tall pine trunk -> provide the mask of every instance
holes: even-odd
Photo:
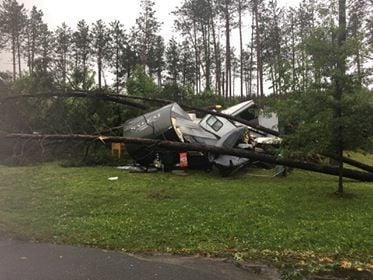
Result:
[[[342,109],[342,99],[343,93],[345,86],[344,81],[346,70],[346,58],[344,53],[343,55],[342,48],[344,47],[346,39],[346,0],[338,0],[339,12],[339,27],[337,41],[337,47],[338,57],[335,82],[336,81],[335,97],[336,101],[336,108],[335,113],[336,117],[340,122],[342,118],[343,114]],[[344,192],[343,181],[343,149],[344,151],[343,142],[343,129],[342,124],[338,122],[335,135],[336,139],[339,167],[339,172],[338,193],[342,194]]]
[[[62,55],[62,74],[63,88],[65,92],[67,89],[66,85],[67,77],[67,55],[65,51]]]
[[[257,76],[258,74],[257,81],[258,85],[257,86],[257,94],[261,96],[262,97],[264,96],[264,92],[263,85],[264,85],[263,78],[263,71],[262,54],[261,41],[260,37],[261,33],[259,29],[259,23],[260,21],[258,9],[258,0],[255,0],[254,7],[255,15],[256,35],[256,41],[257,61]]]
[[[211,89],[211,84],[210,86],[211,78],[211,71],[210,52],[210,39],[208,26],[203,25],[201,26],[202,34],[203,46],[204,50],[205,64],[204,72],[205,80],[205,91],[210,91]]]
[[[225,3],[225,12],[224,10],[225,16],[225,21],[226,41],[226,91],[226,98],[228,98],[232,97],[232,91],[231,76],[232,78],[231,71],[231,55],[230,34],[230,23],[229,4],[229,0],[226,0]]]
[[[34,33],[32,35],[31,55],[30,65],[30,69],[31,75],[34,71],[34,67],[35,55],[36,41]]]
[[[197,43],[197,31],[196,22],[197,21],[193,20],[193,33],[195,58],[195,88],[196,94],[199,94],[199,92],[200,86],[199,88],[200,80],[200,72],[199,57],[199,53]]]
[[[216,66],[215,73],[215,86],[218,92],[219,97],[221,94],[221,68],[220,55],[220,51],[217,40],[216,35],[215,23],[214,21],[215,19],[212,5],[211,0],[208,0],[208,4],[210,9],[210,17],[209,22],[211,26],[211,30],[213,39],[214,52],[215,68]]]
[[[117,38],[116,47],[116,63],[115,68],[116,66],[116,93],[119,94],[119,43]]]
[[[98,82],[99,90],[103,89],[102,88],[102,52],[99,48],[98,55],[98,61],[97,66],[98,64]]]
[[[13,81],[17,80],[16,79],[16,72],[17,74],[16,65],[16,41],[14,33],[12,35],[12,55],[13,71]]]
[[[254,43],[255,25],[255,13],[253,9],[252,16],[251,35],[250,55],[250,59],[249,78],[249,96],[252,97],[252,81],[253,73],[254,55]]]
[[[240,94],[242,100],[244,96],[244,91],[243,87],[244,83],[243,68],[243,44],[242,25],[242,1],[240,0],[238,3],[238,9],[239,21],[238,25],[239,29],[240,50]]]
[[[292,90],[293,94],[295,92],[296,80],[296,72],[295,59],[296,61],[295,52],[295,37],[294,30],[295,26],[294,21],[294,17],[292,14],[291,21],[291,47],[292,61],[291,65],[292,69]]]

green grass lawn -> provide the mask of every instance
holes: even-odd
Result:
[[[125,250],[133,252],[154,251],[191,254],[198,253],[218,255],[225,254],[250,257],[268,257],[276,259],[288,256],[297,259],[325,257],[372,263],[373,247],[373,184],[346,180],[345,186],[349,196],[341,198],[333,194],[337,187],[337,178],[308,172],[294,171],[286,178],[263,177],[268,171],[254,170],[235,178],[221,178],[216,173],[191,172],[185,177],[165,173],[149,174],[135,174],[109,167],[73,168],[64,168],[55,163],[31,167],[0,167],[0,236],[62,243],[86,245]],[[120,180],[112,182],[107,179],[117,175]]]

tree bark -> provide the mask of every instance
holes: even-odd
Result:
[[[345,56],[342,51],[346,40],[346,0],[339,0],[339,27],[337,41],[337,50],[339,54],[337,65],[335,81],[336,82],[335,97],[336,103],[335,115],[337,120],[341,121],[343,116],[342,107],[342,97],[345,85],[344,86],[344,81],[346,69],[345,60]],[[344,193],[343,182],[343,153],[344,149],[343,136],[343,127],[341,123],[338,123],[335,134],[337,147],[337,151],[339,164],[339,172],[338,193]]]
[[[18,34],[17,39],[17,50],[18,62],[18,66],[19,78],[23,77],[22,76],[22,68],[21,63],[22,65],[21,58],[21,49],[20,34]]]
[[[210,20],[209,18],[213,39],[214,50],[215,68],[216,66],[215,73],[215,80],[216,88],[218,92],[218,95],[221,96],[221,70],[220,53],[220,49],[218,45],[214,20],[215,20],[213,8],[211,1],[212,0],[208,0],[208,4],[210,9]]]
[[[351,159],[346,157],[343,157],[343,162],[352,166],[368,172],[373,173],[373,166],[368,166],[370,165],[364,164],[362,163]],[[324,156],[325,156],[334,160],[335,160],[337,163],[339,159],[338,156],[329,155],[325,154]]]
[[[225,0],[225,8],[224,12],[225,16],[225,21],[226,41],[226,67],[225,71],[226,75],[226,98],[230,98],[232,96],[231,79],[231,55],[230,34],[230,23],[229,4],[229,0]]]
[[[199,88],[200,80],[200,71],[199,56],[199,52],[197,42],[197,31],[196,22],[197,21],[193,20],[193,33],[195,57],[195,86],[196,94],[199,94],[200,86]]]
[[[97,62],[98,68],[98,82],[99,90],[103,89],[102,88],[102,56],[101,52],[98,56],[98,64]]]
[[[12,57],[13,61],[12,59],[13,65],[13,81],[16,81],[16,43],[15,36],[16,35],[12,34]]]
[[[249,77],[249,97],[253,96],[252,91],[252,81],[253,73],[254,55],[254,43],[255,25],[255,13],[253,10],[252,15],[252,20],[251,33],[251,37],[250,56],[250,67],[249,72],[250,70]]]
[[[243,44],[242,25],[242,2],[243,1],[239,0],[238,4],[239,26],[239,31],[240,49],[240,95],[242,100],[244,96],[243,81],[244,77],[243,76]]]
[[[261,41],[260,37],[259,22],[260,22],[258,8],[258,0],[255,0],[254,3],[255,20],[256,28],[256,41],[257,61],[257,73],[258,77],[257,78],[258,82],[257,89],[257,93],[259,96],[259,92],[261,97],[264,97],[264,92],[263,85],[264,87],[263,78],[263,73],[262,54]]]
[[[119,94],[119,47],[118,36],[117,34],[116,43],[116,62],[115,66],[116,70],[116,94]]]
[[[291,44],[292,62],[292,90],[293,94],[295,92],[296,80],[296,76],[295,55],[295,47],[296,49],[295,41],[295,37],[294,30],[295,26],[294,21],[294,15],[292,15],[291,20],[291,40],[292,44]]]

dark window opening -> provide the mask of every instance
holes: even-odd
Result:
[[[207,124],[215,130],[213,131],[218,131],[222,128],[223,124],[223,123],[214,116],[212,116],[207,120]]]
[[[242,112],[238,115],[238,117],[248,121],[250,121],[258,118],[259,112],[259,110],[257,108],[253,107],[250,108]]]

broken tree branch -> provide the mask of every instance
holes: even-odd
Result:
[[[60,97],[67,98],[86,98],[97,99],[111,102],[129,106],[140,109],[144,110],[149,108],[149,107],[139,103],[122,98],[117,95],[100,93],[91,92],[84,92],[72,91],[74,92],[69,92],[51,93],[53,92],[45,93],[32,94],[22,95],[11,95],[0,97],[0,102],[5,102],[11,100],[21,99],[36,98],[62,98]]]
[[[7,139],[42,140],[46,141],[51,140],[81,141],[85,142],[98,141],[111,143],[112,142],[127,143],[149,145],[176,151],[189,151],[210,152],[218,154],[231,155],[250,159],[253,161],[260,161],[268,163],[282,165],[294,168],[306,170],[336,176],[339,174],[338,168],[330,166],[325,166],[307,162],[303,162],[277,158],[269,155],[261,154],[246,150],[238,149],[230,149],[208,145],[185,143],[138,138],[118,137],[111,137],[92,135],[50,135],[16,134],[9,134],[7,135],[0,135],[0,139]],[[361,181],[373,182],[373,174],[347,169],[343,170],[344,177]]]
[[[344,163],[348,164],[352,166],[368,172],[373,173],[373,166],[370,166],[354,160],[347,157],[343,157],[342,159]],[[325,156],[330,158],[334,160],[337,160],[337,157],[335,156],[329,155],[325,155]]]
[[[66,93],[63,92],[59,93],[45,93],[22,95],[15,95],[0,97],[0,102],[10,100],[26,98],[40,98],[63,97],[65,98],[70,97],[91,98],[100,99],[117,103],[130,106],[144,110],[149,108],[148,106],[141,104],[129,100],[127,99],[139,100],[158,103],[161,104],[168,104],[173,103],[176,101],[165,99],[145,97],[141,96],[119,95],[93,92],[73,91]],[[214,115],[228,119],[228,120],[237,122],[248,126],[260,132],[263,132],[275,136],[279,136],[279,132],[263,127],[250,121],[245,120],[240,118],[214,111],[196,107],[184,104],[178,103],[182,107],[187,109],[196,111],[201,113]]]

